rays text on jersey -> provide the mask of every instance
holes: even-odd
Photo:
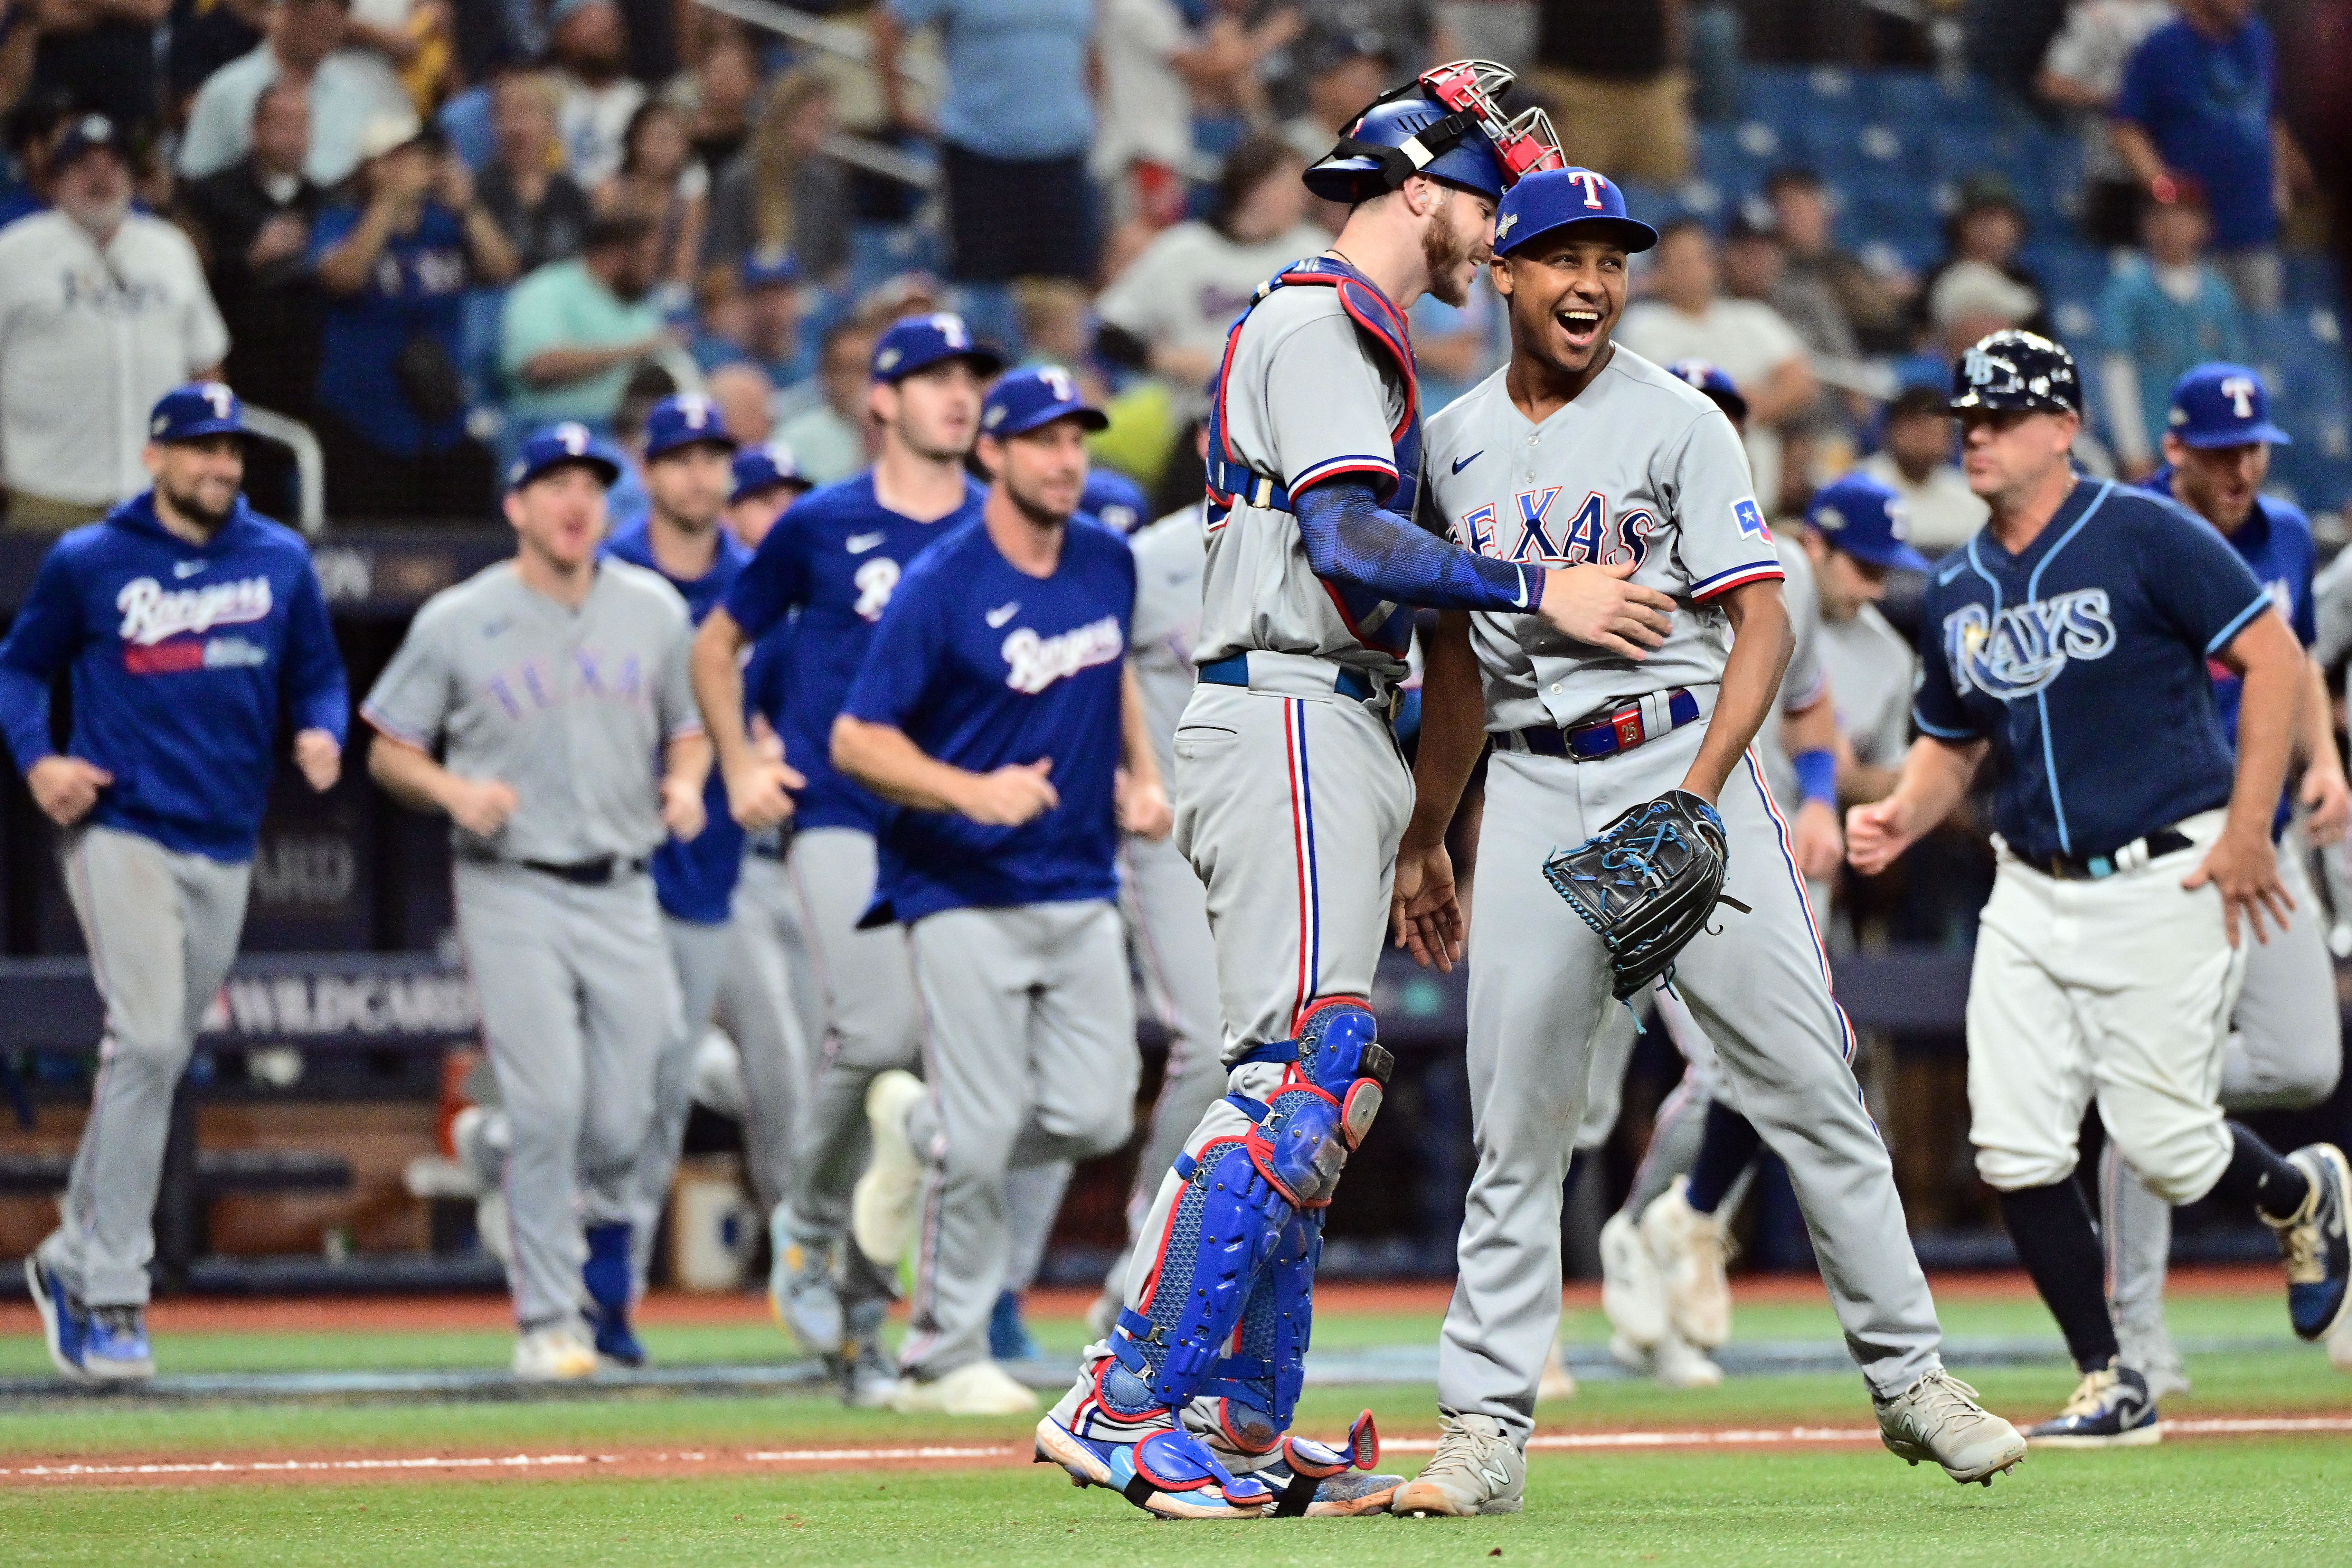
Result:
[[[1981,604],[1965,605],[1944,619],[1944,647],[1956,686],[1963,696],[1972,689],[2008,702],[2042,691],[2063,673],[2070,661],[2101,659],[2112,650],[2117,638],[2105,590],[2089,587],[2003,609],[1990,616]]]

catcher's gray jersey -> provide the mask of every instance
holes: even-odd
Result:
[[[682,598],[659,574],[609,558],[600,562],[590,595],[576,611],[524,585],[510,562],[495,564],[429,599],[362,709],[366,719],[388,734],[425,750],[446,740],[445,765],[461,777],[502,780],[516,791],[517,809],[499,833],[485,840],[452,826],[460,853],[562,864],[648,855],[665,837],[655,780],[657,753],[665,742],[701,730],[687,672],[692,630]]]
[[[1138,531],[1129,540],[1137,574],[1137,591],[1130,639],[1129,663],[1137,677],[1163,781],[1172,789],[1174,772],[1173,737],[1195,683],[1193,655],[1202,626],[1202,595],[1207,548],[1203,506],[1197,504],[1170,514]]]
[[[1874,607],[1865,605],[1849,621],[1824,621],[1820,632],[1822,660],[1838,712],[1840,731],[1847,739],[1858,763],[1881,766],[1898,766],[1909,742],[1911,701],[1916,677],[1916,658],[1912,648]]]
[[[1530,616],[1476,614],[1472,618],[1492,730],[1569,725],[1615,700],[1718,683],[1730,641],[1727,618],[1709,601],[1741,584],[1785,575],[1761,510],[1753,497],[1746,457],[1727,418],[1701,393],[1620,344],[1591,384],[1538,426],[1513,405],[1499,370],[1429,421],[1421,519],[1466,548],[1498,559],[1550,565],[1636,561],[1633,582],[1663,591],[1678,601],[1665,643],[1637,663],[1576,642]]]

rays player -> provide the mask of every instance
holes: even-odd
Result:
[[[2144,491],[2078,477],[2067,458],[2080,422],[2080,379],[2067,351],[2033,334],[2007,330],[1982,340],[1954,366],[1952,409],[1961,418],[1964,470],[1990,521],[1931,574],[1923,605],[1916,741],[1892,795],[1848,815],[1853,864],[1874,875],[1958,805],[1988,752],[1996,763],[1996,884],[1980,921],[1968,1003],[1969,1134],[2021,1259],[2063,1333],[2082,1380],[2062,1413],[2027,1434],[2054,1447],[2133,1446],[2159,1440],[2157,1409],[2143,1372],[2121,1359],[2092,1217],[2074,1177],[2080,1121],[2093,1100],[2125,1163],[2162,1199],[2188,1204],[2210,1194],[2258,1212],[2281,1239],[2293,1327],[2305,1340],[2324,1339],[2345,1314],[2347,1163],[2334,1145],[2313,1144],[2283,1157],[2224,1114],[2219,1100],[2230,1015],[2252,944],[2277,938],[2291,911],[2271,839],[2308,660],[2269,593],[2215,529]],[[2225,741],[2208,665],[2217,659],[2240,679],[2236,757]]]
[[[2270,419],[2266,388],[2252,367],[2216,362],[2186,372],[2173,389],[2162,467],[2146,481],[2146,489],[2177,501],[2218,530],[2277,602],[2306,649],[2316,638],[2312,585],[2315,551],[2308,521],[2292,503],[2261,494],[2273,446],[2288,438]],[[2272,827],[2280,843],[2280,878],[2293,902],[2281,929],[2246,952],[2244,978],[2222,1055],[2219,1098],[2225,1110],[2303,1108],[2332,1094],[2342,1066],[2341,1014],[2322,928],[2326,916],[2310,885],[2300,836],[2288,833],[2294,803],[2283,799]],[[2123,1360],[2147,1376],[2151,1400],[2188,1389],[2188,1380],[2165,1325],[2161,1300],[2170,1238],[2170,1206],[2123,1164],[2116,1144],[2108,1143],[2101,1171],[2102,1235],[2107,1250],[2110,1300]],[[2347,783],[2336,748],[2325,675],[2314,660],[2294,731],[2293,754],[2304,770],[2299,799],[2308,811],[2304,834],[2316,846],[2342,840],[2347,811]],[[2234,746],[2240,681],[2224,668],[2215,672],[2215,692],[2225,736]],[[2339,1330],[2331,1344],[2340,1365],[2352,1359],[2352,1330]]]
[[[902,317],[881,336],[873,353],[868,406],[882,433],[875,468],[801,499],[771,531],[698,637],[694,676],[736,821],[756,833],[795,817],[788,864],[811,969],[823,999],[824,1044],[792,1195],[772,1227],[782,1265],[778,1302],[786,1324],[807,1350],[833,1359],[848,1398],[872,1404],[887,1398],[897,1381],[877,1339],[891,1287],[845,1248],[837,1275],[835,1256],[847,1226],[849,1194],[868,1153],[864,1099],[877,1073],[918,1063],[919,1010],[902,933],[858,926],[873,899],[882,801],[832,766],[829,734],[842,701],[907,564],[929,543],[978,517],[985,494],[963,468],[978,433],[984,383],[1002,367],[1001,356],[974,340],[961,317],[944,313]],[[742,652],[785,624],[791,616],[788,652],[776,681],[782,703],[766,714],[783,745],[781,761],[752,746],[743,719]]]
[[[1559,1194],[1587,1086],[1591,1038],[1613,1006],[1603,945],[1544,880],[1544,860],[1633,807],[1679,786],[1714,803],[1727,830],[1729,895],[1747,906],[1682,951],[1674,981],[1716,1048],[1726,1090],[1786,1163],[1851,1351],[1863,1369],[1886,1447],[1913,1462],[1934,1460],[1957,1480],[1985,1480],[2023,1458],[2023,1441],[1942,1369],[1935,1308],[1906,1232],[1887,1153],[1863,1108],[1849,1065],[1852,1032],[1830,993],[1826,963],[1784,825],[1748,745],[1773,706],[1791,645],[1783,574],[1731,423],[1696,390],[1610,340],[1624,304],[1627,254],[1656,241],[1602,175],[1574,169],[1530,176],[1505,197],[1494,281],[1509,306],[1511,362],[1432,422],[1423,514],[1490,559],[1547,563],[1558,576],[1623,571],[1662,604],[1663,639],[1648,647],[1558,635],[1523,621],[1446,614],[1427,652],[1417,802],[1397,865],[1397,930],[1423,957],[1452,959],[1464,929],[1443,836],[1483,743],[1494,741],[1478,853],[1478,932],[1470,949],[1468,1061],[1477,1161],[1459,1247],[1460,1276],[1440,1343],[1439,1399],[1445,1431],[1432,1464],[1391,1501],[1399,1514],[1463,1515],[1519,1509],[1535,1394],[1559,1312]]]
[[[155,1367],[144,1320],[154,1211],[174,1094],[202,1018],[233,963],[283,719],[293,731],[292,761],[314,791],[338,781],[350,697],[317,577],[301,538],[250,509],[241,493],[247,435],[241,405],[226,384],[201,382],[171,390],[152,409],[142,458],[153,484],[96,523],[64,533],[48,551],[0,649],[0,726],[37,806],[60,828],[64,878],[106,1009],[98,1077],[60,1209],[60,1222],[24,1263],[55,1367],[76,1383],[113,1383],[151,1377]],[[72,736],[58,752],[50,730],[52,682],[71,670]]]

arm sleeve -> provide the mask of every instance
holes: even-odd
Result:
[[[0,725],[20,772],[54,752],[50,733],[50,685],[79,647],[83,631],[79,602],[68,568],[54,547],[44,560],[33,585],[0,647]]]
[[[454,705],[454,691],[437,607],[429,603],[412,624],[409,633],[362,704],[362,716],[384,734],[420,749],[430,750],[442,732]]]
[[[1370,475],[1348,474],[1323,481],[1293,500],[1310,568],[1318,577],[1365,588],[1397,602],[1439,609],[1531,612],[1541,597],[1545,569],[1493,560],[1456,547],[1377,504]]]
[[[756,642],[766,637],[806,595],[806,552],[801,547],[801,532],[789,510],[769,531],[730,588],[722,605],[746,637]]]
[[[2177,510],[2158,503],[2137,523],[2136,545],[2140,586],[2158,613],[2208,659],[2222,652],[2245,626],[2275,603],[2236,552],[2215,530]]]
[[[1931,588],[1923,610],[1918,636],[1919,672],[1913,702],[1913,721],[1925,734],[1945,741],[1964,742],[1980,738],[1984,731],[1961,704],[1942,643],[1940,613]]]
[[[1674,548],[1689,580],[1689,595],[1703,602],[1748,583],[1786,577],[1762,509],[1755,498],[1746,454],[1727,417],[1711,407],[1693,420],[1680,439],[1663,455],[1666,472],[1659,488],[1673,511]]]
[[[314,569],[306,563],[295,581],[293,601],[289,610],[285,673],[289,689],[291,715],[295,730],[324,730],[332,735],[340,747],[348,738],[350,698],[346,673],[335,642],[322,592]]]
[[[918,710],[944,651],[944,640],[932,589],[932,574],[925,572],[902,580],[877,626],[866,653],[846,695],[842,710],[856,720],[906,730],[908,719]]]

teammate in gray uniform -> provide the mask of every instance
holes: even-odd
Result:
[[[1655,243],[1602,175],[1572,169],[1524,180],[1504,201],[1495,280],[1509,305],[1512,361],[1433,422],[1423,514],[1484,553],[1566,569],[1610,563],[1672,605],[1662,642],[1650,647],[1581,645],[1520,621],[1445,615],[1427,652],[1416,810],[1398,858],[1396,926],[1421,958],[1451,963],[1464,931],[1443,836],[1488,731],[1495,742],[1477,860],[1480,936],[1472,951],[1467,1052],[1478,1160],[1461,1240],[1459,1279],[1440,1345],[1439,1397],[1446,1430],[1429,1468],[1391,1500],[1395,1513],[1461,1515],[1520,1508],[1535,1391],[1559,1314],[1560,1189],[1588,1083],[1590,1040],[1612,1006],[1605,948],[1544,879],[1544,861],[1633,808],[1677,787],[1714,802],[1728,836],[1728,895],[1747,907],[1683,949],[1673,978],[1717,1049],[1727,1089],[1786,1162],[1851,1352],[1862,1367],[1887,1447],[1915,1463],[1932,1458],[1958,1480],[1985,1480],[2024,1458],[2024,1441],[1942,1369],[1934,1307],[1906,1232],[1889,1162],[1846,1065],[1852,1033],[1834,1001],[1784,824],[1747,748],[1774,700],[1790,647],[1783,574],[1732,426],[1706,397],[1609,339],[1624,305],[1627,252]]]
[[[519,539],[516,555],[429,599],[361,710],[378,733],[369,769],[395,799],[452,818],[458,934],[480,999],[484,1035],[510,1129],[504,1186],[512,1239],[511,1281],[520,1331],[512,1368],[524,1380],[575,1378],[593,1373],[598,1361],[583,1318],[583,1226],[628,1225],[636,1217],[633,1172],[652,1122],[655,1061],[684,1029],[677,984],[667,953],[646,859],[667,832],[689,840],[700,830],[709,754],[688,682],[688,621],[683,601],[656,574],[596,554],[605,526],[604,494],[620,465],[583,426],[563,423],[528,440],[509,471],[505,512]],[[648,772],[662,758],[658,788]]]

